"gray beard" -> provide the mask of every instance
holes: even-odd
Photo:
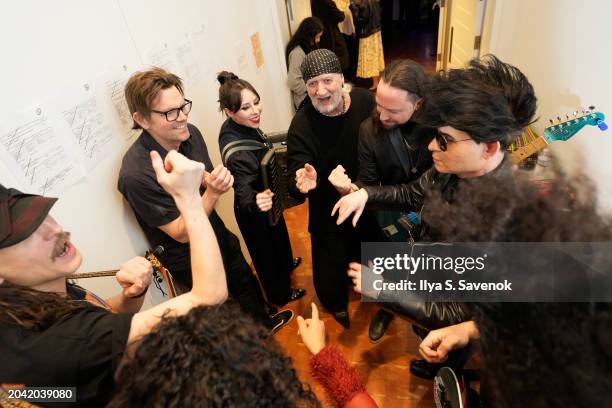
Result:
[[[313,105],[318,112],[326,116],[337,116],[335,115],[331,115],[329,114],[336,111],[341,107],[343,99],[343,95],[341,91],[337,96],[332,95],[332,101],[335,102],[334,107],[326,110],[321,110],[319,104],[313,102]],[[335,101],[334,98],[338,98]]]

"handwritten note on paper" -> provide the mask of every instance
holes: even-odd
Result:
[[[179,44],[177,46],[175,50],[176,56],[178,61],[182,67],[182,70],[185,76],[185,81],[191,85],[196,85],[201,78],[200,69],[198,65],[192,42],[188,38]],[[192,86],[187,86],[188,90]]]
[[[118,116],[121,126],[128,141],[131,140],[138,135],[137,131],[132,129],[133,122],[124,94],[124,89],[129,77],[122,77],[124,78],[110,79],[105,82],[106,89],[109,96]]]
[[[74,139],[78,145],[81,156],[86,164],[88,170],[92,170],[102,159],[109,156],[112,149],[112,144],[114,135],[109,122],[101,109],[100,105],[90,86],[86,85],[86,92],[76,98],[59,102],[62,116],[69,126],[72,132]]]
[[[12,170],[15,176],[26,187],[26,191],[45,195],[57,195],[85,176],[74,151],[65,138],[61,137],[42,107],[35,107],[19,116],[15,125],[4,127],[0,132],[0,144],[3,148],[3,159],[8,168]]]
[[[180,67],[174,55],[171,53],[169,45],[166,43],[161,46],[157,48],[149,50],[146,54],[146,63],[152,66],[160,67],[172,73],[179,75],[179,76],[184,74],[180,69]]]

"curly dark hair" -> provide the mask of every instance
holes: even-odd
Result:
[[[578,302],[554,303],[490,303],[474,303],[472,309],[479,330],[484,369],[483,378],[490,403],[496,407],[513,407],[520,403],[523,407],[548,408],[565,406],[580,407],[609,406],[612,399],[612,303]],[[516,177],[511,173],[501,179],[482,177],[471,180],[462,180],[451,204],[435,191],[428,192],[428,210],[422,219],[442,237],[452,241],[577,242],[612,242],[612,221],[598,213],[595,187],[586,176],[580,175],[570,180],[556,166],[554,180],[543,189],[522,176]],[[541,273],[550,274],[555,270],[546,270]]]
[[[141,340],[133,358],[121,369],[118,382],[119,388],[109,407],[187,407],[196,406],[219,407],[275,407],[320,406],[309,385],[303,385],[299,380],[289,357],[285,356],[279,346],[271,337],[268,330],[243,313],[237,305],[229,303],[216,306],[202,306],[194,308],[185,315],[177,317],[165,317],[159,325]]]
[[[488,55],[480,59],[473,59],[465,69],[452,69],[447,72],[440,71],[431,81],[422,104],[414,119],[426,126],[434,128],[449,126],[467,132],[476,142],[499,142],[504,150],[515,139],[518,132],[533,121],[537,105],[537,101],[533,87],[526,77],[518,68],[503,62],[493,55]]]
[[[314,42],[316,35],[324,31],[324,27],[320,19],[316,17],[307,17],[301,22],[293,36],[288,43],[285,50],[286,63],[289,64],[289,55],[295,47],[300,46],[305,54],[307,54],[317,48]]]

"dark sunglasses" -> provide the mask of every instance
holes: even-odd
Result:
[[[441,151],[447,151],[449,143],[454,143],[473,140],[470,138],[459,140],[448,140],[444,135],[440,133],[436,133],[434,137],[435,137],[437,143]]]

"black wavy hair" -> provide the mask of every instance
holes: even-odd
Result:
[[[278,344],[271,338],[269,331],[244,314],[236,304],[231,302],[216,306],[202,306],[194,308],[185,315],[177,317],[165,317],[155,329],[141,340],[132,359],[120,370],[118,381],[118,391],[108,407],[190,407],[195,406],[218,407],[276,407],[319,406],[317,399],[308,386],[301,383],[289,357],[285,356]]]
[[[317,47],[314,42],[316,35],[324,31],[324,26],[320,19],[316,17],[307,17],[301,22],[293,36],[288,43],[285,50],[286,62],[288,66],[289,55],[295,47],[300,46],[306,55]]]
[[[408,91],[411,102],[414,102],[418,99],[424,96],[427,86],[429,80],[427,75],[419,64],[412,60],[408,59],[398,59],[387,65],[381,74],[381,80],[392,87]]]
[[[610,406],[612,398],[612,303],[583,302],[543,303],[490,302],[472,304],[472,311],[479,330],[484,370],[482,376],[491,406],[506,408],[518,406],[538,408]],[[520,175],[509,174],[503,178],[483,177],[462,180],[451,204],[438,192],[432,190],[427,193],[427,212],[423,214],[423,221],[443,239],[453,242],[488,241],[539,242],[612,242],[612,220],[598,213],[595,187],[587,177],[580,175],[571,180],[567,179],[553,160],[555,177],[551,183],[541,187]],[[576,263],[576,273],[580,273],[589,266]],[[556,272],[553,268],[539,271],[548,276]]]
[[[238,111],[242,103],[242,90],[247,89],[254,93],[259,98],[261,98],[253,86],[247,81],[239,78],[238,76],[231,72],[223,71],[217,74],[217,80],[220,84],[219,91],[219,110],[222,111],[227,108],[230,111],[234,113]]]
[[[473,59],[465,69],[452,69],[447,72],[440,71],[431,81],[421,107],[414,119],[423,125],[435,128],[449,126],[467,132],[476,142],[499,142],[504,150],[514,140],[518,132],[532,122],[536,111],[537,101],[533,87],[526,77],[518,68],[503,62],[493,55],[488,55],[480,59]]]

